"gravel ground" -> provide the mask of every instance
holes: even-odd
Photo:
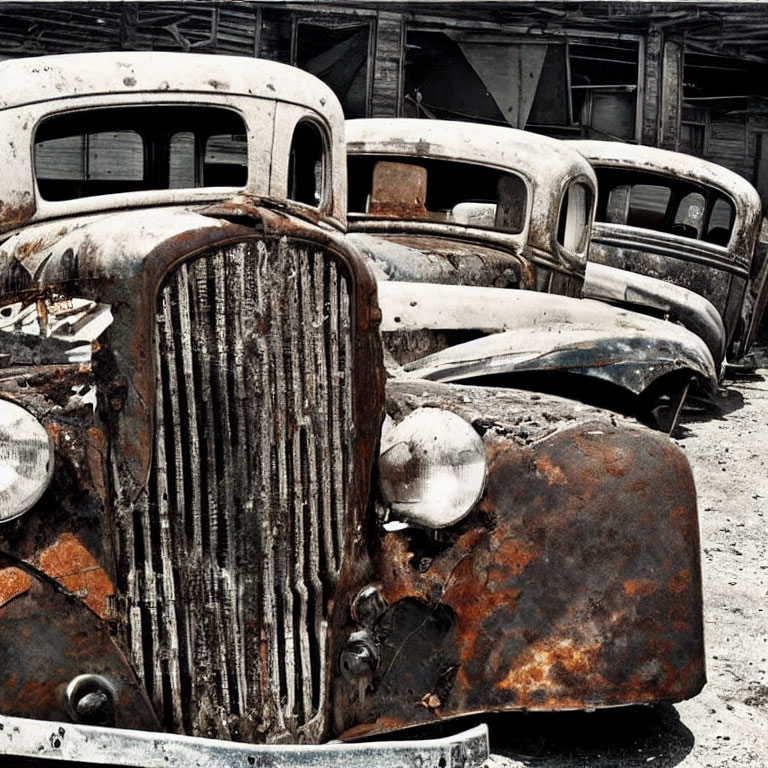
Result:
[[[768,555],[768,538],[765,532],[768,499],[768,357],[764,341],[757,349],[758,369],[755,374],[728,381],[719,410],[704,416],[686,417],[676,436],[693,468],[699,496],[708,684],[698,697],[678,705],[550,715],[512,715],[491,719],[491,768],[518,768],[522,766],[618,768],[669,768],[768,768]]]

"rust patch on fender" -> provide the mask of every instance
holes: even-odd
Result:
[[[589,709],[655,701],[680,701],[697,693],[705,682],[698,529],[692,476],[684,455],[666,437],[648,430],[595,421],[560,431],[523,446],[497,427],[483,432],[489,467],[486,491],[477,509],[456,529],[433,539],[419,531],[388,532],[374,566],[374,580],[387,606],[371,631],[381,653],[379,667],[355,689],[338,690],[335,700],[349,712],[349,727],[368,721],[371,733],[384,730],[386,721],[395,718],[403,725],[486,711]]]
[[[620,445],[606,444],[604,440],[594,439],[604,433],[600,430],[586,431],[576,436],[574,440],[580,451],[590,458],[598,458],[602,460],[605,470],[611,475],[618,478],[626,476],[631,467],[631,454]]]
[[[575,678],[593,675],[601,652],[600,643],[580,644],[569,638],[563,638],[553,643],[543,642],[531,646],[515,663],[510,669],[508,674],[496,687],[501,690],[536,691],[536,699],[526,700],[525,695],[517,697],[519,705],[533,707],[563,707],[562,682],[571,677]],[[583,706],[585,702],[573,700],[577,706]],[[601,680],[602,685],[606,685],[606,680]]]
[[[7,231],[15,228],[24,223],[33,216],[36,210],[36,206],[31,194],[25,191],[18,200],[4,201],[0,201],[0,231]]]
[[[31,580],[29,576],[18,568],[12,567],[0,568],[0,607],[4,606],[8,602],[29,590],[31,586]]]
[[[563,472],[558,466],[554,465],[549,456],[542,456],[535,461],[535,465],[538,471],[547,481],[548,485],[566,485],[566,479]]]
[[[64,533],[50,546],[38,554],[32,563],[44,573],[58,582],[67,590],[78,597],[101,618],[106,618],[108,598],[114,595],[114,586],[104,570],[98,562],[72,533]]]
[[[691,581],[691,576],[690,569],[684,569],[677,573],[668,580],[668,588],[675,594],[680,594],[688,589]]]
[[[623,583],[624,592],[629,596],[648,596],[652,594],[656,591],[657,587],[656,583],[650,580],[644,579],[640,579],[636,580],[628,580]]]

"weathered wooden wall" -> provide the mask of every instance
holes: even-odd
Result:
[[[405,47],[404,34],[404,22],[402,14],[382,11],[377,14],[374,66],[374,76],[371,103],[371,117],[394,117],[400,115],[401,104],[402,70]]]
[[[370,45],[368,111],[369,116],[396,116],[402,114],[407,26],[413,24],[441,29],[457,27],[520,42],[592,35],[640,40],[637,92],[637,138],[641,143],[675,149],[689,149],[689,129],[681,138],[681,121],[689,122],[692,109],[697,114],[696,143],[701,155],[756,181],[759,167],[768,169],[768,139],[761,139],[768,120],[768,98],[715,105],[705,99],[687,100],[686,56],[750,62],[751,89],[758,88],[755,95],[768,97],[768,20],[763,9],[724,0],[716,4],[703,0],[694,7],[665,3],[594,3],[548,0],[535,4],[511,2],[485,6],[465,3],[378,3],[355,0],[331,2],[169,2],[32,3],[23,2],[0,4],[0,58],[82,50],[151,49],[200,51],[262,57],[286,63],[295,62],[297,25],[299,19],[326,19],[329,25],[372,21],[373,38]],[[738,92],[738,78],[733,78],[734,93]]]

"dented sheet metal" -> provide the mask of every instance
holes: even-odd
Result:
[[[584,296],[630,309],[644,311],[653,310],[663,317],[686,327],[704,341],[712,355],[716,369],[720,370],[725,354],[725,329],[720,315],[710,301],[700,295],[672,283],[598,263],[588,262],[585,275]]]
[[[397,333],[410,330],[476,329],[484,333],[480,337],[404,364],[404,370],[407,376],[446,381],[528,371],[569,371],[610,381],[638,395],[663,376],[677,372],[688,372],[714,387],[718,378],[711,354],[702,340],[681,326],[612,307],[601,302],[538,294],[531,292],[405,283],[381,282],[380,301],[383,315],[382,330],[391,334],[386,344],[396,353]]]

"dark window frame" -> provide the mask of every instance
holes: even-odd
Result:
[[[51,202],[60,202],[112,194],[161,191],[182,188],[170,186],[170,144],[173,137],[183,131],[192,131],[196,137],[196,147],[204,149],[209,137],[224,134],[245,136],[245,179],[240,183],[223,185],[237,190],[247,186],[250,169],[248,162],[248,129],[245,116],[236,108],[215,104],[164,103],[160,104],[133,103],[65,110],[47,115],[35,126],[32,143],[32,166],[37,192],[41,199]],[[82,136],[121,131],[133,131],[141,137],[143,146],[143,178],[130,184],[118,181],[101,182],[101,186],[84,174],[83,178],[62,183],[66,179],[40,175],[37,164],[37,146],[44,141],[72,136]],[[205,188],[205,178],[195,171],[195,188]]]
[[[318,210],[328,206],[331,193],[331,149],[330,138],[326,128],[317,120],[309,116],[303,116],[296,123],[293,129],[289,151],[289,157],[286,182],[286,197],[290,200]],[[321,145],[320,156],[322,167],[319,194],[316,186],[315,191],[316,199],[314,203],[299,199],[292,187],[296,182],[296,156],[295,149],[297,132],[301,130],[306,126],[314,130]],[[316,167],[313,171],[317,182]]]
[[[692,240],[727,248],[733,236],[738,210],[735,200],[722,189],[695,180],[678,177],[673,178],[668,176],[647,171],[636,171],[626,168],[605,167],[596,166],[595,171],[598,178],[598,195],[595,222],[606,222],[606,208],[610,191],[619,186],[626,185],[632,187],[644,184],[669,188],[671,193],[660,227],[643,227],[636,225],[626,225],[666,234],[677,234],[672,231],[680,204],[687,195],[694,193],[701,194],[705,200],[706,209],[702,218],[701,231],[694,237],[682,235]],[[723,201],[731,207],[729,235],[725,244],[708,239],[711,235],[710,223],[715,206],[718,201]]]

